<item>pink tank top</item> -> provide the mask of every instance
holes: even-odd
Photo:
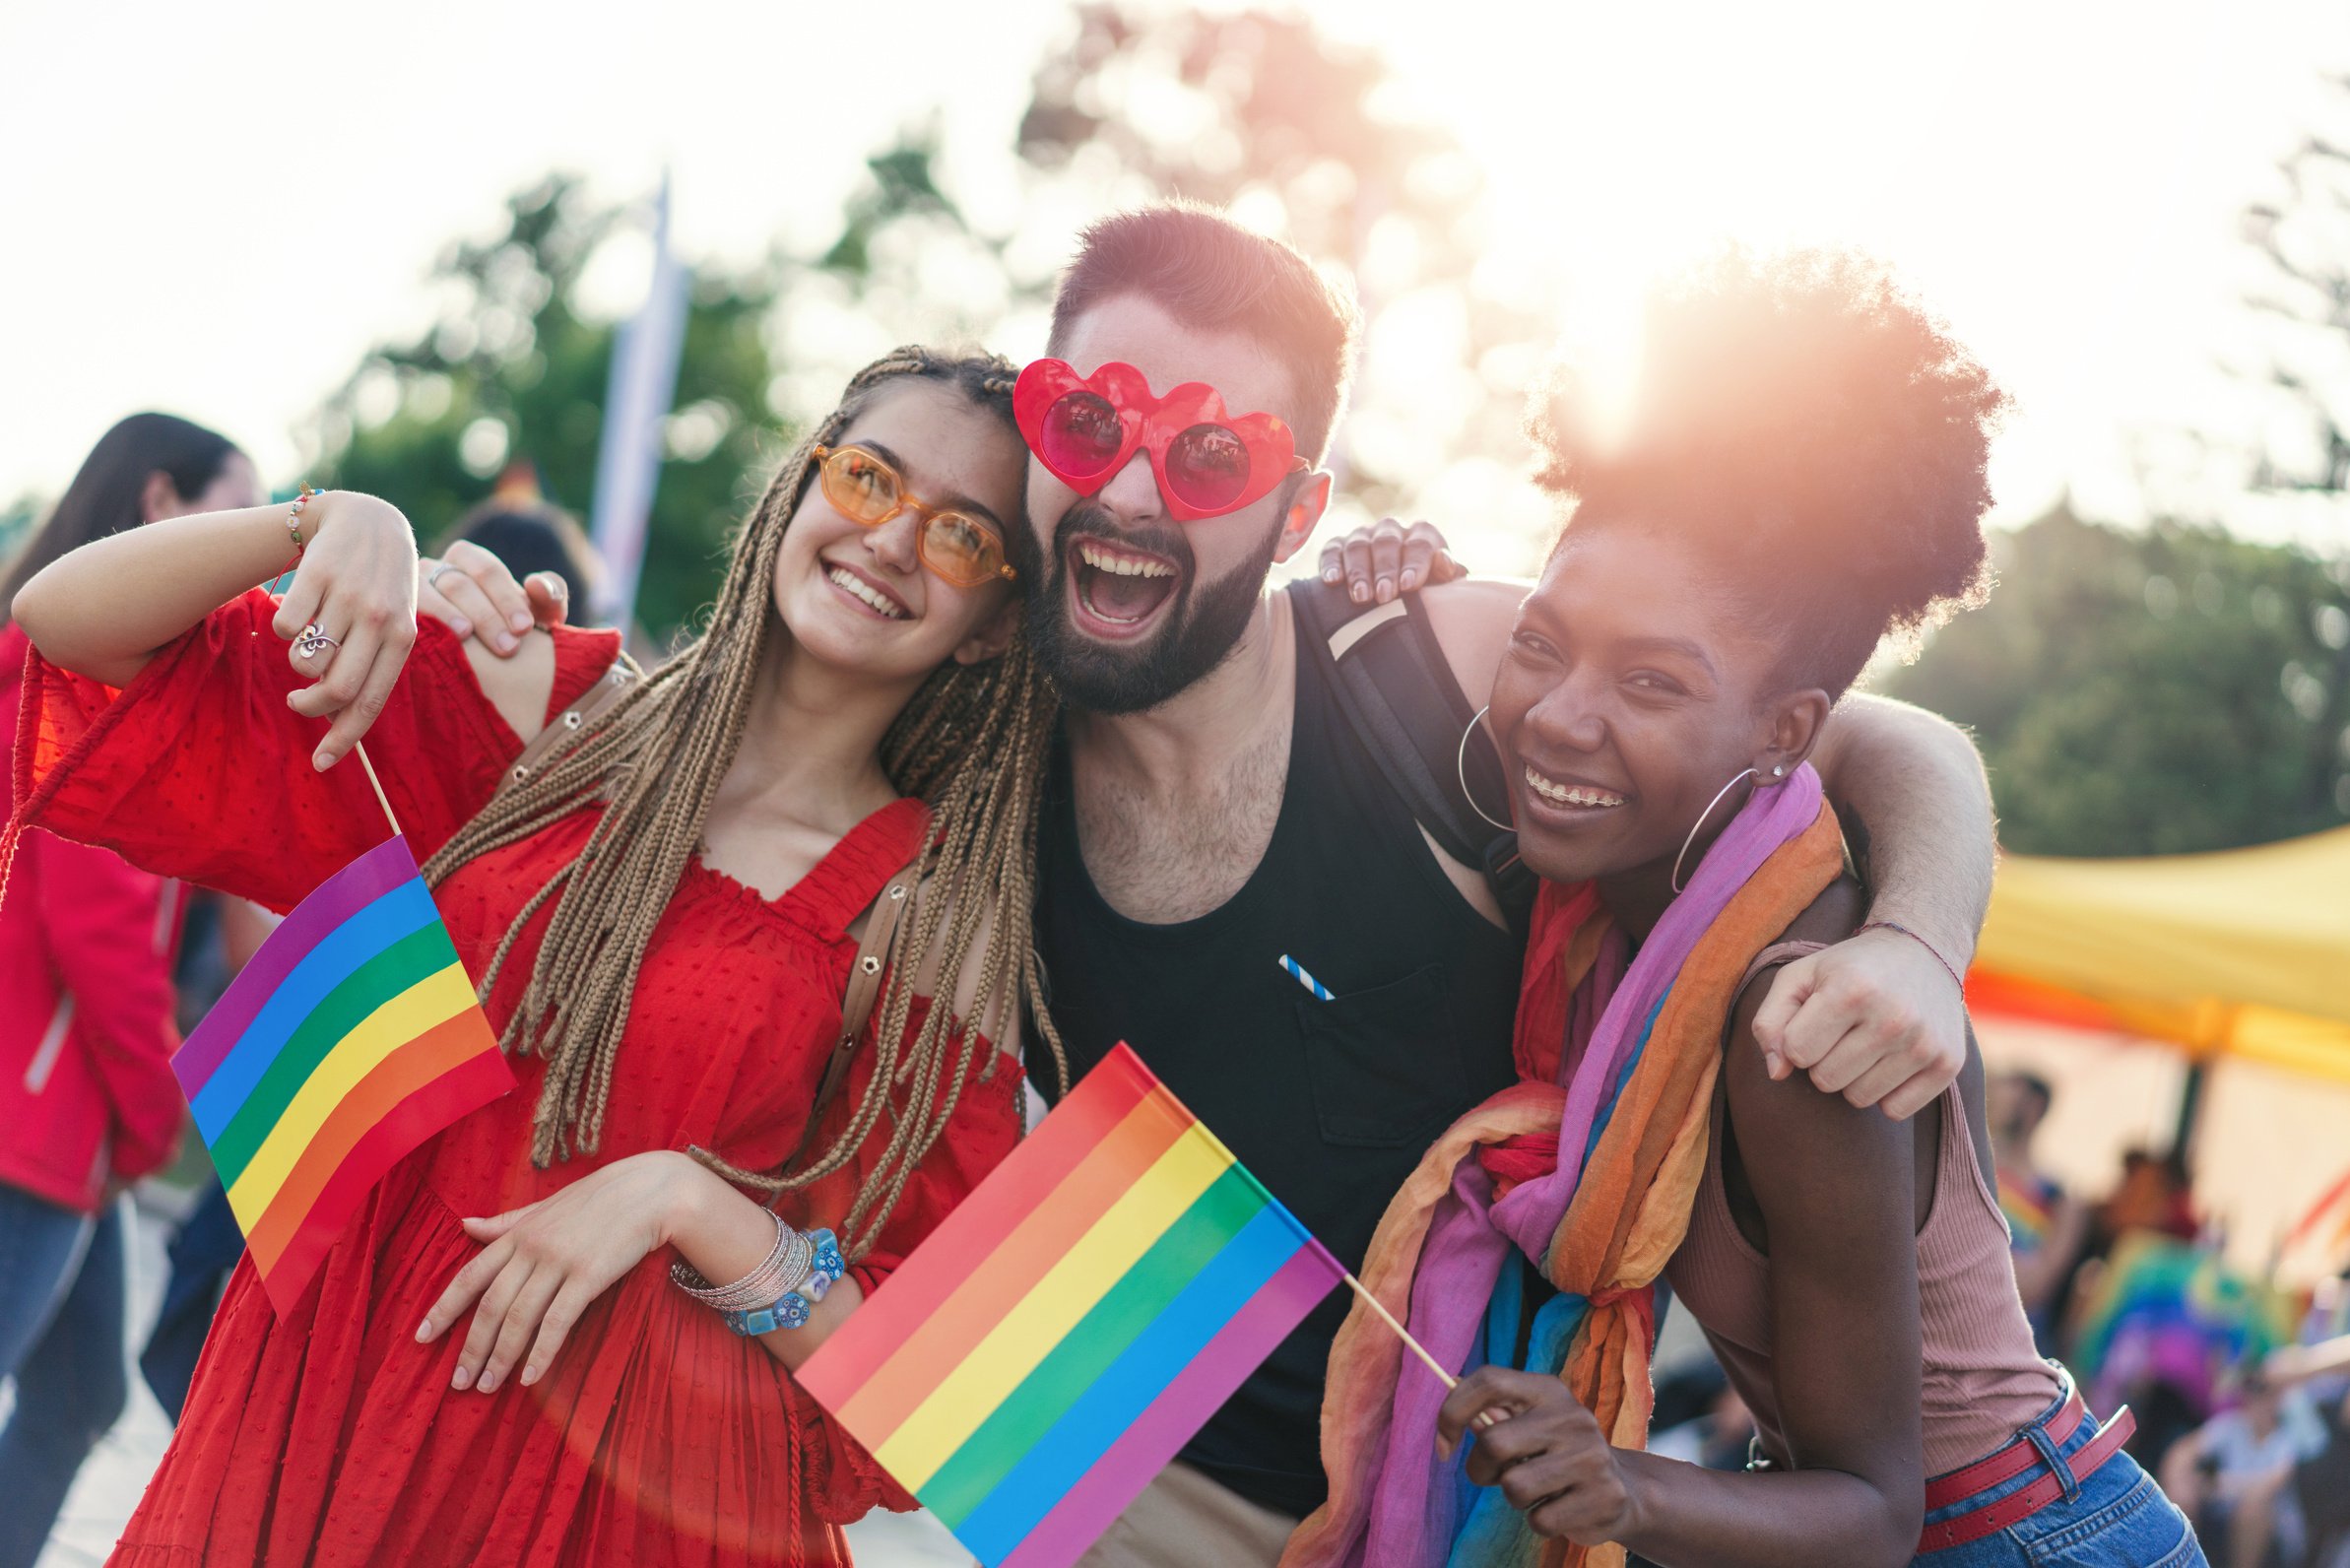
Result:
[[[2015,1282],[2004,1220],[1978,1165],[1959,1088],[1954,1083],[1931,1111],[1942,1119],[1932,1205],[1916,1240],[1922,1316],[1924,1457],[1928,1477],[1954,1470],[2002,1447],[2053,1404],[2062,1389],[2056,1369],[2037,1355]],[[1702,1327],[1732,1385],[1754,1415],[1765,1453],[1780,1467],[1791,1463],[1772,1367],[1768,1259],[1748,1244],[1729,1207],[1721,1165],[1723,1100],[1718,1090],[1707,1162],[1686,1237],[1666,1268],[1666,1279]],[[1787,942],[1764,950],[1749,968],[1749,976],[1821,946]]]

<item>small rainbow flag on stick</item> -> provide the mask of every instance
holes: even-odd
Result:
[[[1074,1562],[1312,1307],[1347,1276],[1339,1265],[1121,1043],[809,1360],[797,1378],[989,1568],[1046,1568]]]
[[[394,836],[329,879],[279,925],[171,1060],[273,1305],[281,1317],[291,1311],[365,1194],[394,1163],[457,1118],[506,1092],[515,1082],[404,837]]]

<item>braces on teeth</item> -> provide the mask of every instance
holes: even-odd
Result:
[[[1553,803],[1595,808],[1613,807],[1624,804],[1624,797],[1579,786],[1561,786],[1543,777],[1530,766],[1525,769],[1526,782],[1542,798]]]

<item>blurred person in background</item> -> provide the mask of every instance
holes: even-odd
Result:
[[[81,1465],[126,1405],[127,1184],[165,1165],[176,1147],[185,1106],[166,1060],[178,1041],[171,975],[180,923],[179,884],[133,868],[107,851],[34,832],[24,837],[0,901],[0,1378],[14,1378],[15,1400],[0,1445],[0,1568],[33,1563]],[[98,441],[50,515],[0,578],[3,607],[33,574],[68,552],[125,530],[182,514],[257,505],[263,498],[252,462],[224,436],[174,416],[144,412],[121,421]],[[0,744],[13,747],[29,639],[12,620],[0,628]],[[13,814],[13,777],[0,783]]]
[[[2159,1466],[2164,1489],[2193,1521],[2198,1536],[2218,1550],[2223,1568],[2268,1568],[2272,1551],[2285,1568],[2299,1568],[2310,1544],[2292,1480],[2298,1468],[2326,1449],[2328,1432],[2318,1411],[2304,1390],[2282,1387],[2256,1363],[2231,1373],[2224,1388],[2235,1396],[2234,1404],[2171,1446]]]
[[[2007,1222],[2019,1292],[2042,1355],[2056,1356],[2056,1327],[2087,1234],[2087,1208],[2070,1197],[2059,1182],[2038,1167],[2032,1141],[2053,1104],[2053,1089],[2046,1079],[2030,1073],[2012,1072],[1995,1075],[1987,1083],[1988,1112],[1996,1163],[1998,1204]]]
[[[2184,1154],[2177,1150],[2158,1155],[2142,1145],[2124,1151],[2122,1172],[2115,1189],[2096,1208],[2090,1238],[2091,1250],[2101,1256],[2111,1251],[2113,1243],[2133,1230],[2147,1230],[2190,1242],[2197,1238],[2198,1226],[2192,1206],[2191,1185]]]
[[[2218,1406],[2216,1377],[2241,1348],[2241,1328],[2232,1315],[2207,1312],[2184,1281],[2199,1267],[2198,1230],[2185,1158],[2176,1150],[2160,1155],[2141,1145],[2125,1150],[2116,1187],[2093,1207],[2079,1265],[2060,1308],[2065,1320],[2060,1333],[2074,1368],[2099,1404],[2129,1404],[2139,1420],[2128,1451],[2149,1469],[2157,1466],[2173,1444],[2206,1420]]]

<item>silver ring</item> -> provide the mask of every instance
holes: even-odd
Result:
[[[455,571],[462,573],[462,569],[444,561],[439,565],[426,577],[426,586],[437,592],[437,583],[440,576],[445,573]]]
[[[294,641],[294,654],[296,658],[308,660],[340,646],[340,640],[323,632],[318,623],[313,622],[306,626]]]

